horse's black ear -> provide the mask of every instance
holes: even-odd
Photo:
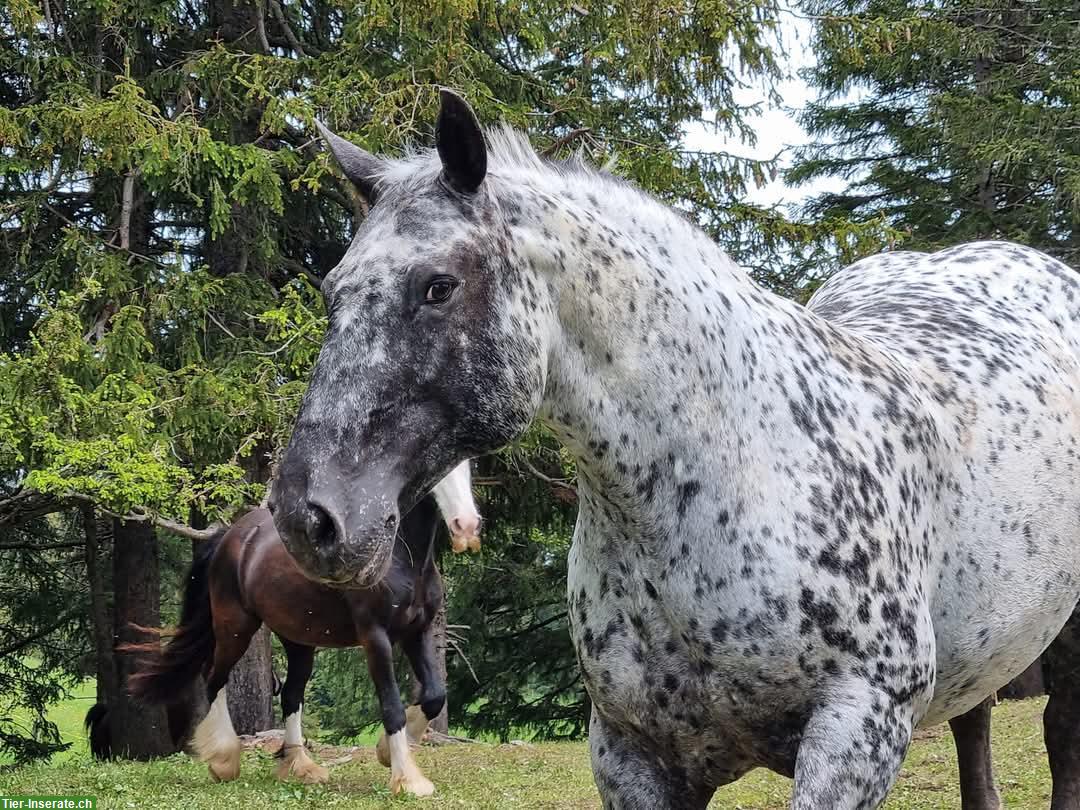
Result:
[[[361,148],[333,133],[319,121],[315,119],[315,125],[344,174],[357,188],[370,204],[374,204],[377,194],[377,187],[384,168],[383,161]]]
[[[487,148],[480,125],[474,113],[465,100],[450,90],[442,89],[440,93],[441,105],[435,131],[436,147],[442,163],[445,177],[456,190],[467,193],[473,193],[478,189],[486,176],[487,164]]]

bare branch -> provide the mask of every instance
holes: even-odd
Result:
[[[72,620],[80,615],[81,609],[75,609],[63,615],[60,619],[38,632],[30,636],[22,638],[12,644],[0,649],[0,658],[9,656],[45,638]]]
[[[215,523],[204,529],[197,529],[189,525],[146,512],[142,510],[121,514],[105,508],[88,496],[78,493],[72,493],[65,497],[68,502],[87,503],[95,504],[104,513],[124,521],[141,522],[150,522],[162,530],[196,541],[203,541],[211,539],[217,535],[226,525],[219,523]]]
[[[139,171],[132,167],[125,176],[123,184],[121,214],[119,230],[119,248],[127,252],[130,248],[130,226],[133,207],[134,187],[135,181]]]
[[[0,527],[17,524],[52,513],[64,510],[68,506],[63,500],[51,495],[31,490],[22,490],[10,496],[0,500]]]
[[[17,543],[4,543],[0,544],[0,551],[13,550],[26,550],[37,551],[68,548],[82,547],[84,543],[80,541],[78,542],[38,543],[27,542]]]
[[[526,627],[507,634],[496,636],[490,636],[491,640],[498,641],[507,641],[530,633],[560,621],[566,619],[568,614],[564,611],[552,616],[546,619],[532,624]]]
[[[56,29],[52,14],[51,5],[51,0],[43,0],[42,2],[44,15],[50,39],[55,41],[56,35]]]
[[[425,733],[424,742],[431,745],[460,744],[483,744],[480,740],[459,736],[446,734],[430,729]]]
[[[214,323],[232,339],[237,339],[235,334],[230,330],[216,317],[212,311],[207,310],[207,314]]]
[[[474,680],[478,684],[480,684],[479,679],[471,663],[464,653],[456,639],[448,635],[447,640],[448,646],[452,647],[457,655],[460,656],[467,666]]]
[[[116,305],[110,302],[105,305],[91,328],[83,337],[84,341],[91,343],[100,342],[103,338],[109,321],[117,311]]]
[[[270,54],[272,53],[267,37],[266,30],[264,5],[263,0],[257,0],[255,4],[256,22],[256,28],[259,41],[265,53]]]
[[[322,278],[311,271],[300,262],[294,259],[288,259],[283,262],[286,269],[290,271],[293,275],[302,275],[317,289],[321,289]]]
[[[591,128],[587,127],[579,127],[560,137],[552,144],[541,152],[541,157],[551,157],[556,154],[559,150],[576,140],[591,132]]]
[[[196,541],[204,541],[212,539],[224,529],[226,528],[225,524],[216,522],[203,529],[196,529],[188,525],[160,517],[154,517],[153,521],[157,527],[165,531]]]
[[[305,51],[297,37],[293,31],[286,18],[283,10],[278,0],[269,0],[271,9],[280,25],[291,47],[298,56],[302,58],[306,57]]]
[[[526,467],[533,475],[541,480],[554,486],[563,488],[577,495],[577,491],[576,487],[561,479],[555,479],[543,473],[530,463],[527,458],[522,457],[518,459],[522,465]]]
[[[105,246],[115,250],[120,250],[136,258],[150,262],[160,267],[167,267],[168,265],[152,257],[128,249],[124,249],[110,242],[101,241]],[[74,228],[81,229],[80,225],[70,219],[52,205],[44,202],[43,207],[50,211],[63,222],[69,226]]]

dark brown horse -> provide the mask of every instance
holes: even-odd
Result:
[[[278,778],[294,777],[309,782],[325,782],[328,772],[306,755],[301,730],[302,702],[317,647],[364,647],[380,704],[386,737],[380,741],[380,760],[391,767],[391,790],[427,796],[435,789],[413,761],[408,742],[417,742],[445,703],[445,684],[437,674],[431,623],[444,598],[441,578],[432,558],[440,507],[452,534],[455,551],[470,545],[480,525],[472,499],[467,462],[456,469],[402,520],[389,572],[371,588],[339,588],[315,582],[304,575],[282,543],[267,509],[255,509],[200,549],[188,577],[180,626],[164,648],[157,641],[127,648],[144,656],[128,684],[133,696],[151,703],[173,704],[200,672],[206,677],[210,711],[194,732],[193,747],[216,781],[232,780],[240,773],[240,744],[228,714],[225,686],[230,671],[244,653],[254,633],[264,622],[278,636],[287,655],[287,675],[281,692],[285,729],[283,756],[275,771]],[[405,711],[394,675],[391,645],[400,643],[421,686],[418,704]]]
[[[1080,748],[1072,744],[1072,739],[1080,725],[1080,691],[1075,687],[1078,671],[1076,663],[1080,658],[1080,604],[1074,609],[1073,618],[1041,657],[1048,700],[1043,716],[1045,744],[1048,752],[1053,783],[1051,810],[1080,810]],[[991,708],[995,700],[991,697],[968,712],[949,721],[956,745],[960,775],[961,810],[999,810],[1003,806],[994,775],[991,746]]]

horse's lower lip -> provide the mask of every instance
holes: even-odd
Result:
[[[318,571],[314,573],[326,584],[344,588],[361,589],[374,587],[382,578],[389,560],[389,555],[384,556],[377,554],[371,557],[364,557],[354,560],[349,559],[348,555],[334,557],[331,564],[317,564]]]
[[[321,584],[336,586],[348,584],[354,577],[353,572],[343,571],[331,571],[315,569],[305,564],[300,564],[300,568],[307,578]]]
[[[298,568],[309,580],[323,585],[338,586],[349,585],[357,576],[357,571],[349,566],[340,564],[339,560],[326,559],[322,555],[309,553],[305,550],[297,551],[286,546]]]
[[[369,581],[366,577],[350,570],[346,570],[330,572],[313,572],[305,569],[305,574],[314,581],[324,585],[340,588],[353,588],[358,589],[371,587],[374,583]]]

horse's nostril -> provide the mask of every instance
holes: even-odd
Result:
[[[330,545],[336,540],[336,532],[333,521],[326,511],[314,504],[309,504],[306,529],[310,541],[317,546]]]
[[[398,519],[396,515],[392,514],[386,517],[384,524],[385,530],[389,533],[395,532],[397,527],[397,521]]]

